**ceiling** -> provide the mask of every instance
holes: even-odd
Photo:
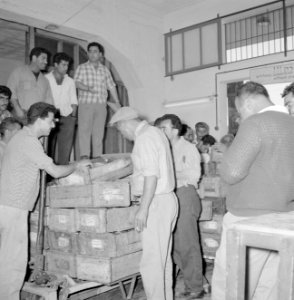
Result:
[[[142,3],[153,8],[162,13],[168,13],[174,11],[193,5],[198,4],[205,1],[209,1],[207,0],[136,0],[136,2]]]

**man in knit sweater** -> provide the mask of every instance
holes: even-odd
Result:
[[[50,157],[46,155],[40,142],[39,138],[50,134],[51,129],[55,127],[55,116],[56,110],[53,105],[42,102],[37,102],[30,107],[27,114],[28,121],[28,125],[19,130],[11,139],[7,145],[4,154],[0,179],[0,285],[0,300],[19,300],[20,292],[26,272],[28,251],[28,214],[33,208],[39,192],[40,170],[44,170],[55,178],[62,177],[68,175],[80,167],[91,165],[91,161],[85,160],[68,165],[55,165]]]
[[[228,184],[227,203],[228,213],[224,216],[221,243],[216,255],[215,263],[212,281],[212,300],[225,300],[226,286],[226,232],[235,222],[255,216],[276,212],[285,212],[293,210],[294,188],[294,163],[293,159],[294,141],[293,131],[294,127],[294,119],[288,113],[287,108],[280,106],[274,106],[270,100],[267,90],[260,84],[253,82],[247,82],[241,86],[237,93],[235,104],[241,118],[241,123],[238,133],[231,146],[225,153],[221,167],[221,177]],[[277,253],[267,250],[250,248],[248,260],[248,299],[261,300],[278,300],[276,285],[277,281],[278,257]]]

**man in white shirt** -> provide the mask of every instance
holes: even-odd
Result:
[[[200,176],[200,155],[194,145],[187,141],[180,135],[182,131],[182,126],[180,118],[173,114],[167,114],[160,118],[160,123],[158,126],[167,136],[171,144],[176,175],[176,192],[179,202],[179,215],[174,234],[174,242],[173,255],[174,261],[182,272],[186,290],[180,294],[187,299],[198,299],[203,298],[204,294],[203,285],[203,266],[198,227],[198,221],[201,210],[201,203],[198,195],[196,189]]]
[[[57,156],[56,160],[57,164],[63,165],[68,164],[74,140],[77,112],[77,106],[78,104],[76,90],[74,80],[67,75],[69,65],[72,60],[66,53],[59,52],[55,54],[53,58],[54,68],[50,73],[46,75],[50,85],[53,97],[55,107],[60,110],[60,116],[59,125],[55,133],[57,137],[52,139],[53,146],[53,153],[55,153],[55,147],[57,143]]]
[[[132,158],[134,169],[132,180],[132,193],[141,198],[141,203],[135,217],[135,227],[137,231],[141,232],[143,253],[140,265],[140,270],[146,294],[148,300],[157,300],[161,299],[169,300],[173,300],[172,281],[172,262],[171,258],[172,240],[172,232],[176,221],[178,210],[178,203],[174,192],[175,184],[172,157],[168,140],[165,136],[158,128],[151,126],[145,121],[141,121],[138,117],[138,113],[129,107],[121,107],[113,116],[110,121],[110,124],[115,124],[117,128],[125,138],[134,141],[134,147],[132,153]]]

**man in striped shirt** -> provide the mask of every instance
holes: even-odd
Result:
[[[74,78],[79,94],[78,130],[79,136],[80,156],[84,158],[89,158],[92,153],[92,157],[96,157],[102,154],[103,148],[104,127],[107,113],[106,106],[108,94],[107,89],[110,93],[115,102],[119,105],[119,102],[115,84],[109,70],[100,62],[104,55],[104,49],[102,45],[96,42],[92,42],[87,46],[88,56],[88,61],[77,68]]]

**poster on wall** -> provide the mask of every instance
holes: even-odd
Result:
[[[294,62],[289,63],[275,64],[271,66],[256,68],[250,70],[250,80],[258,82],[262,84],[270,84],[288,82],[294,82]]]

